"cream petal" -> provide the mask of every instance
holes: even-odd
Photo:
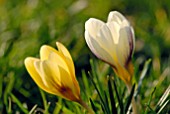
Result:
[[[125,65],[129,58],[130,55],[131,57],[130,53],[130,49],[129,40],[131,37],[129,32],[130,28],[128,27],[123,27],[125,28],[121,28],[120,31],[120,35],[119,42],[117,46],[117,54],[119,59],[119,63],[123,66],[125,66]]]
[[[85,37],[87,44],[92,52],[99,58],[104,61],[110,64],[115,65],[114,61],[111,55],[109,54],[111,53],[109,53],[101,46],[99,42],[94,39],[86,32],[85,31],[86,36],[85,34],[86,37]]]
[[[114,41],[113,44],[118,44],[120,34],[119,36],[119,33],[120,27],[118,23],[114,22],[108,22],[107,25],[110,31],[113,41]]]
[[[88,31],[85,31],[85,40],[88,46],[93,53],[97,56],[97,51],[96,51],[94,46],[93,45],[91,41],[91,39],[93,39],[90,35]]]
[[[111,32],[106,24],[103,26],[102,27],[99,32],[99,33],[96,37],[96,39],[99,43],[104,45],[107,49],[111,49],[113,44],[114,44],[114,43]]]
[[[57,52],[57,50],[49,46],[45,45],[43,45],[40,49],[40,58],[43,62],[43,60],[47,60],[49,56],[50,53],[53,52]]]
[[[97,34],[100,29],[105,23],[99,20],[94,18],[90,18],[89,20],[85,22],[85,31],[86,29],[89,33],[91,37],[92,36],[94,38],[95,38]]]
[[[130,35],[130,39],[131,38],[129,41],[130,47],[131,49],[129,50],[132,50],[132,55],[135,49],[135,35],[133,27],[130,26],[130,31],[129,29],[130,33],[129,31]]]
[[[116,11],[113,11],[109,13],[108,20],[107,22],[111,22],[114,21],[118,23],[119,24],[121,24],[123,20],[126,20],[126,18],[120,13]]]
[[[58,48],[59,52],[61,52],[61,55],[62,53],[64,57],[65,55],[66,61],[66,62],[73,76],[75,76],[75,70],[73,61],[71,56],[69,52],[65,47],[65,46],[58,42],[56,42],[56,44]]]
[[[129,21],[125,20],[123,20],[121,24],[121,26],[125,26],[123,27],[127,26],[131,26],[130,25]]]
[[[114,61],[114,64],[118,62],[118,60],[116,52],[116,45],[113,38],[111,32],[113,31],[110,31],[109,27],[106,25],[104,25],[101,29],[97,38],[96,39],[102,48],[111,56],[113,60],[111,61]]]
[[[32,78],[36,83],[39,87],[45,91],[50,92],[48,93],[55,94],[53,92],[49,90],[49,89],[43,82],[42,78],[41,77],[35,68],[34,65],[35,61],[36,62],[41,60],[35,58],[29,57],[27,57],[24,62],[27,70]]]

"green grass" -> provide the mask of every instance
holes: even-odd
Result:
[[[26,57],[31,56],[38,57],[41,45],[46,44],[56,47],[55,44],[56,41],[62,42],[69,50],[73,58],[76,69],[76,74],[80,84],[82,97],[90,107],[92,107],[99,113],[112,111],[112,104],[108,104],[114,101],[109,95],[108,80],[107,76],[113,76],[114,80],[110,87],[113,91],[115,105],[117,109],[117,112],[120,112],[119,103],[125,105],[128,95],[125,86],[122,81],[117,78],[110,67],[98,59],[91,53],[86,44],[84,38],[84,22],[91,17],[94,17],[106,21],[110,11],[117,10],[126,16],[134,28],[135,32],[136,42],[135,50],[133,60],[135,67],[135,74],[133,80],[136,84],[136,87],[140,87],[137,98],[140,99],[140,104],[143,111],[140,113],[153,113],[161,111],[161,114],[170,113],[169,96],[167,92],[163,97],[168,100],[160,101],[160,99],[169,86],[170,80],[170,22],[170,1],[166,0],[157,1],[153,0],[90,0],[79,1],[73,0],[0,0],[0,80],[0,113],[37,113],[34,111],[48,113],[61,113],[62,111],[67,114],[70,113],[87,113],[81,106],[76,103],[70,102],[53,95],[44,92],[38,88],[29,75],[26,70],[23,62]],[[90,80],[89,74],[94,78],[94,85]],[[80,1],[84,5],[78,5],[80,8],[74,5]],[[117,93],[115,92],[114,83],[116,83]],[[151,58],[151,62],[144,64]],[[118,94],[121,100],[120,102],[117,98]],[[140,80],[143,83],[136,83]],[[96,87],[99,91],[99,95],[97,92]],[[163,107],[165,103],[167,105]],[[97,87],[93,86],[96,84]]]

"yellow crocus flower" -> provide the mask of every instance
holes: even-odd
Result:
[[[68,51],[61,43],[57,42],[56,44],[58,48],[58,50],[46,45],[43,45],[40,50],[40,59],[31,57],[27,57],[25,60],[25,65],[27,70],[31,76],[32,78],[40,88],[49,93],[59,96],[68,100],[79,102],[81,101],[80,96],[80,88],[77,80],[76,80],[74,64],[70,54]]]
[[[85,39],[90,49],[98,58],[111,65],[115,72],[126,84],[127,85],[131,85],[131,79],[133,75],[133,65],[131,62],[132,55],[134,50],[135,44],[134,45],[135,40],[134,33],[133,29],[126,18],[120,13],[116,11],[113,11],[109,13],[109,14],[107,22],[105,23],[102,21],[94,18],[90,18],[85,24]]]

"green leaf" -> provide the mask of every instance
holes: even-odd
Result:
[[[90,79],[96,90],[99,96],[101,103],[102,106],[104,110],[104,112],[108,113],[107,108],[101,94],[94,81],[90,73],[89,72]]]
[[[96,65],[95,65],[93,60],[91,59],[90,58],[90,63],[92,70],[92,75],[96,80],[98,86],[101,94],[101,95],[105,94],[103,92],[102,84],[103,85],[99,80],[99,75],[98,77],[97,72]]]
[[[12,72],[10,73],[9,74],[8,81],[9,79],[9,81],[5,89],[3,97],[4,103],[7,111],[7,113],[9,109],[8,104],[8,96],[11,92],[14,86],[15,78],[14,77],[14,73]]]
[[[155,87],[151,94],[151,95],[147,104],[146,103],[147,107],[148,108],[149,108],[151,112],[152,110],[152,113],[156,114],[156,112],[154,112],[154,111],[150,106],[151,101],[154,93],[156,89],[156,87]],[[145,111],[145,114],[149,113],[148,112],[147,108]]]
[[[108,113],[109,114],[110,114],[109,103],[108,98],[105,90],[104,93],[105,103]]]
[[[76,114],[74,113],[70,110],[64,106],[59,103],[57,103],[56,106],[57,107],[62,110],[64,114]]]
[[[58,106],[58,104],[62,104],[62,98],[58,98],[58,102],[56,104],[55,108],[53,112],[53,114],[59,114],[59,113],[62,108],[63,107]]]
[[[90,94],[91,96],[91,89],[90,91],[89,81],[86,75],[85,71],[82,71],[82,80],[84,85],[84,89],[83,90],[86,95],[86,97],[87,99]]]
[[[168,103],[169,103],[170,99],[167,98],[170,97],[170,84],[168,87],[158,102],[155,109],[155,112],[159,113],[157,114],[161,113],[161,112]]]
[[[91,98],[90,97],[90,101],[93,111],[96,112],[97,112],[97,109]]]
[[[123,112],[127,113],[128,110],[132,100],[134,93],[135,88],[135,84],[133,84],[129,97],[127,99],[125,106],[125,111]]]
[[[33,114],[33,113],[37,107],[38,105],[37,104],[33,106],[33,107],[29,112],[29,114]]]
[[[18,106],[21,110],[23,112],[26,114],[30,113],[29,112],[23,105],[19,100],[20,99],[17,99],[11,92],[10,95],[12,99]]]
[[[111,107],[112,114],[117,114],[117,109],[116,109],[114,97],[113,92],[114,91],[112,87],[112,83],[111,79],[112,81],[111,76],[109,76],[108,84],[109,92],[110,99]]]
[[[44,109],[44,114],[48,114],[48,109],[50,105],[48,102],[47,104],[47,102],[44,91],[39,88],[41,96],[43,101]]]
[[[120,109],[120,113],[123,114],[124,114],[124,108],[123,103],[119,96],[119,95],[115,81],[113,79],[113,85],[116,95],[119,105]]]
[[[138,84],[137,91],[136,89],[134,96],[135,98],[135,100],[140,91],[142,85],[143,79],[144,79],[149,68],[150,62],[151,64],[151,59],[148,59],[145,63],[144,67],[140,76],[140,78]]]

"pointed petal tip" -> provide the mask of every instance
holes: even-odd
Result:
[[[96,24],[99,20],[100,22],[100,20],[93,18],[89,18],[85,23],[85,30],[87,30],[92,23],[96,22]]]
[[[27,65],[31,62],[32,62],[34,61],[39,59],[31,57],[26,57],[24,61],[24,64]]]
[[[120,12],[116,11],[112,11],[108,14],[120,14]]]
[[[40,51],[47,49],[49,47],[46,45],[42,45],[40,49]]]
[[[57,46],[61,44],[61,43],[57,41],[56,44]]]
[[[56,42],[56,45],[58,49],[62,46],[64,46],[62,43],[58,42]]]

